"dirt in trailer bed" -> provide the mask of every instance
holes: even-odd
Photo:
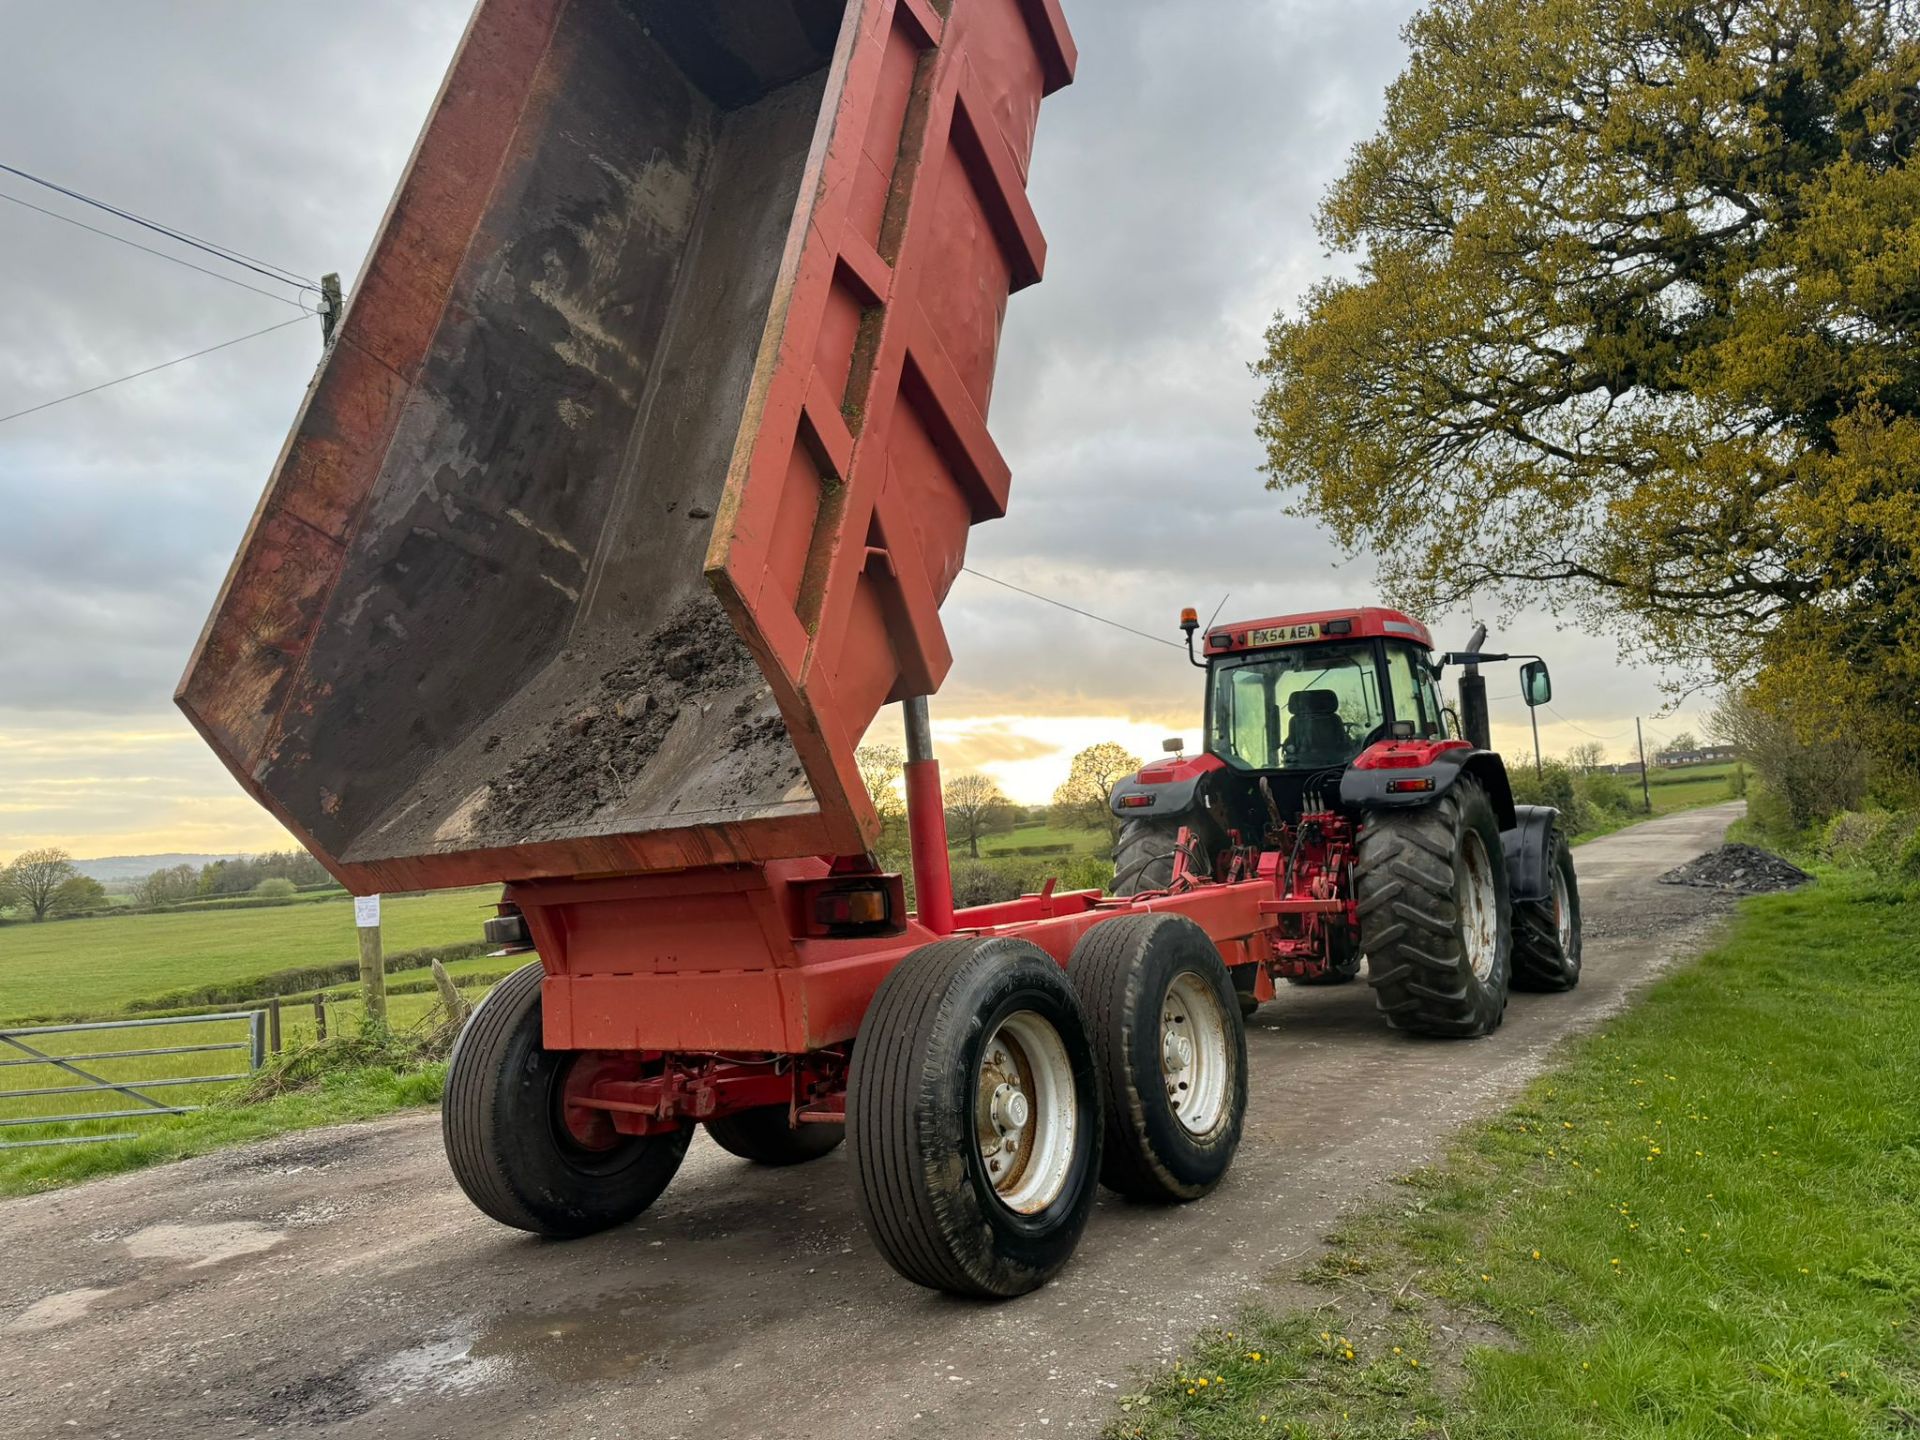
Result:
[[[1717,846],[1738,804],[1667,816],[1576,849],[1588,940],[1582,985],[1569,995],[1516,995],[1500,1032],[1480,1042],[1430,1042],[1387,1032],[1364,984],[1286,991],[1248,1025],[1251,1091],[1244,1144],[1222,1187],[1199,1204],[1163,1209],[1102,1197],[1074,1261],[1046,1288],[1006,1305],[962,1303],[900,1281],[865,1239],[843,1150],[793,1170],[756,1169],[698,1136],[673,1187],[633,1225],[577,1243],[547,1243],[497,1227],[472,1208],[448,1174],[434,1114],[311,1133],[0,1205],[0,1434],[11,1440],[312,1435],[408,1440],[447,1436],[552,1440],[727,1440],[1093,1436],[1149,1368],[1309,1261],[1342,1212],[1371,1203],[1395,1175],[1437,1158],[1459,1126],[1496,1109],[1549,1063],[1564,1037],[1603,1023],[1667,965],[1697,951],[1735,900],[1724,892],[1658,884],[1658,876]]]
[[[606,668],[569,714],[550,721],[545,733],[513,764],[480,813],[478,827],[488,833],[525,834],[555,830],[626,805],[643,772],[667,744],[687,708],[732,702],[731,754],[736,772],[721,792],[726,800],[746,800],[772,779],[790,784],[801,776],[800,764],[755,664],[716,598],[703,593],[688,600],[629,656]],[[569,651],[560,658],[576,674],[581,664],[603,660],[612,647],[602,644],[594,655]]]

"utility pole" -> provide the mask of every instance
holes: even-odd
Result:
[[[1641,719],[1636,716],[1636,735],[1642,774],[1644,808],[1647,814],[1652,814],[1649,778]]]
[[[323,345],[330,345],[337,329],[343,308],[343,290],[339,273],[330,272],[322,277],[320,314],[323,332]]]
[[[387,1016],[386,993],[380,923],[380,895],[355,897],[354,906],[360,953],[359,962],[361,987],[366,1017],[384,1024]]]

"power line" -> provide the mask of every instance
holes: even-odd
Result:
[[[213,270],[202,267],[178,257],[32,203],[0,191],[0,199],[64,223],[103,237],[237,287],[294,307],[309,315],[318,313],[283,294],[266,290]]]
[[[272,263],[145,218],[65,186],[0,162],[0,170],[182,243],[196,248],[280,283],[318,289],[318,284],[311,279]]]
[[[300,323],[308,317],[303,315],[161,363],[6,415],[0,415],[0,425],[21,418],[184,363]]]
[[[964,572],[1027,597],[1153,642],[1179,649],[1183,648],[1180,643],[1144,632],[1094,613],[1010,583],[963,565]]]
[[[1578,732],[1592,739],[1603,741],[1613,741],[1623,739],[1626,733],[1625,731],[1610,735],[1597,734],[1567,719],[1551,706],[1547,704],[1546,709],[1564,724]]]

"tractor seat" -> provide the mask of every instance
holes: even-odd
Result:
[[[1288,698],[1289,723],[1286,747],[1289,756],[1295,763],[1316,764],[1340,764],[1348,758],[1351,744],[1347,731],[1338,714],[1339,695],[1334,690],[1316,689],[1296,693]]]

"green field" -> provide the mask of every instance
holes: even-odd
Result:
[[[982,859],[1011,857],[1018,848],[1067,846],[1069,850],[1058,858],[1107,854],[1110,839],[1104,829],[1064,827],[1044,822],[983,836],[980,842]],[[956,857],[964,857],[968,850],[962,840],[950,848]]]
[[[282,970],[343,962],[358,956],[351,902],[341,899],[279,907],[112,916],[0,927],[0,1022],[47,1016],[109,1016],[124,1012],[130,1004],[200,985],[251,979]],[[490,887],[385,900],[383,908],[383,942],[388,953],[475,942],[499,892]]]

